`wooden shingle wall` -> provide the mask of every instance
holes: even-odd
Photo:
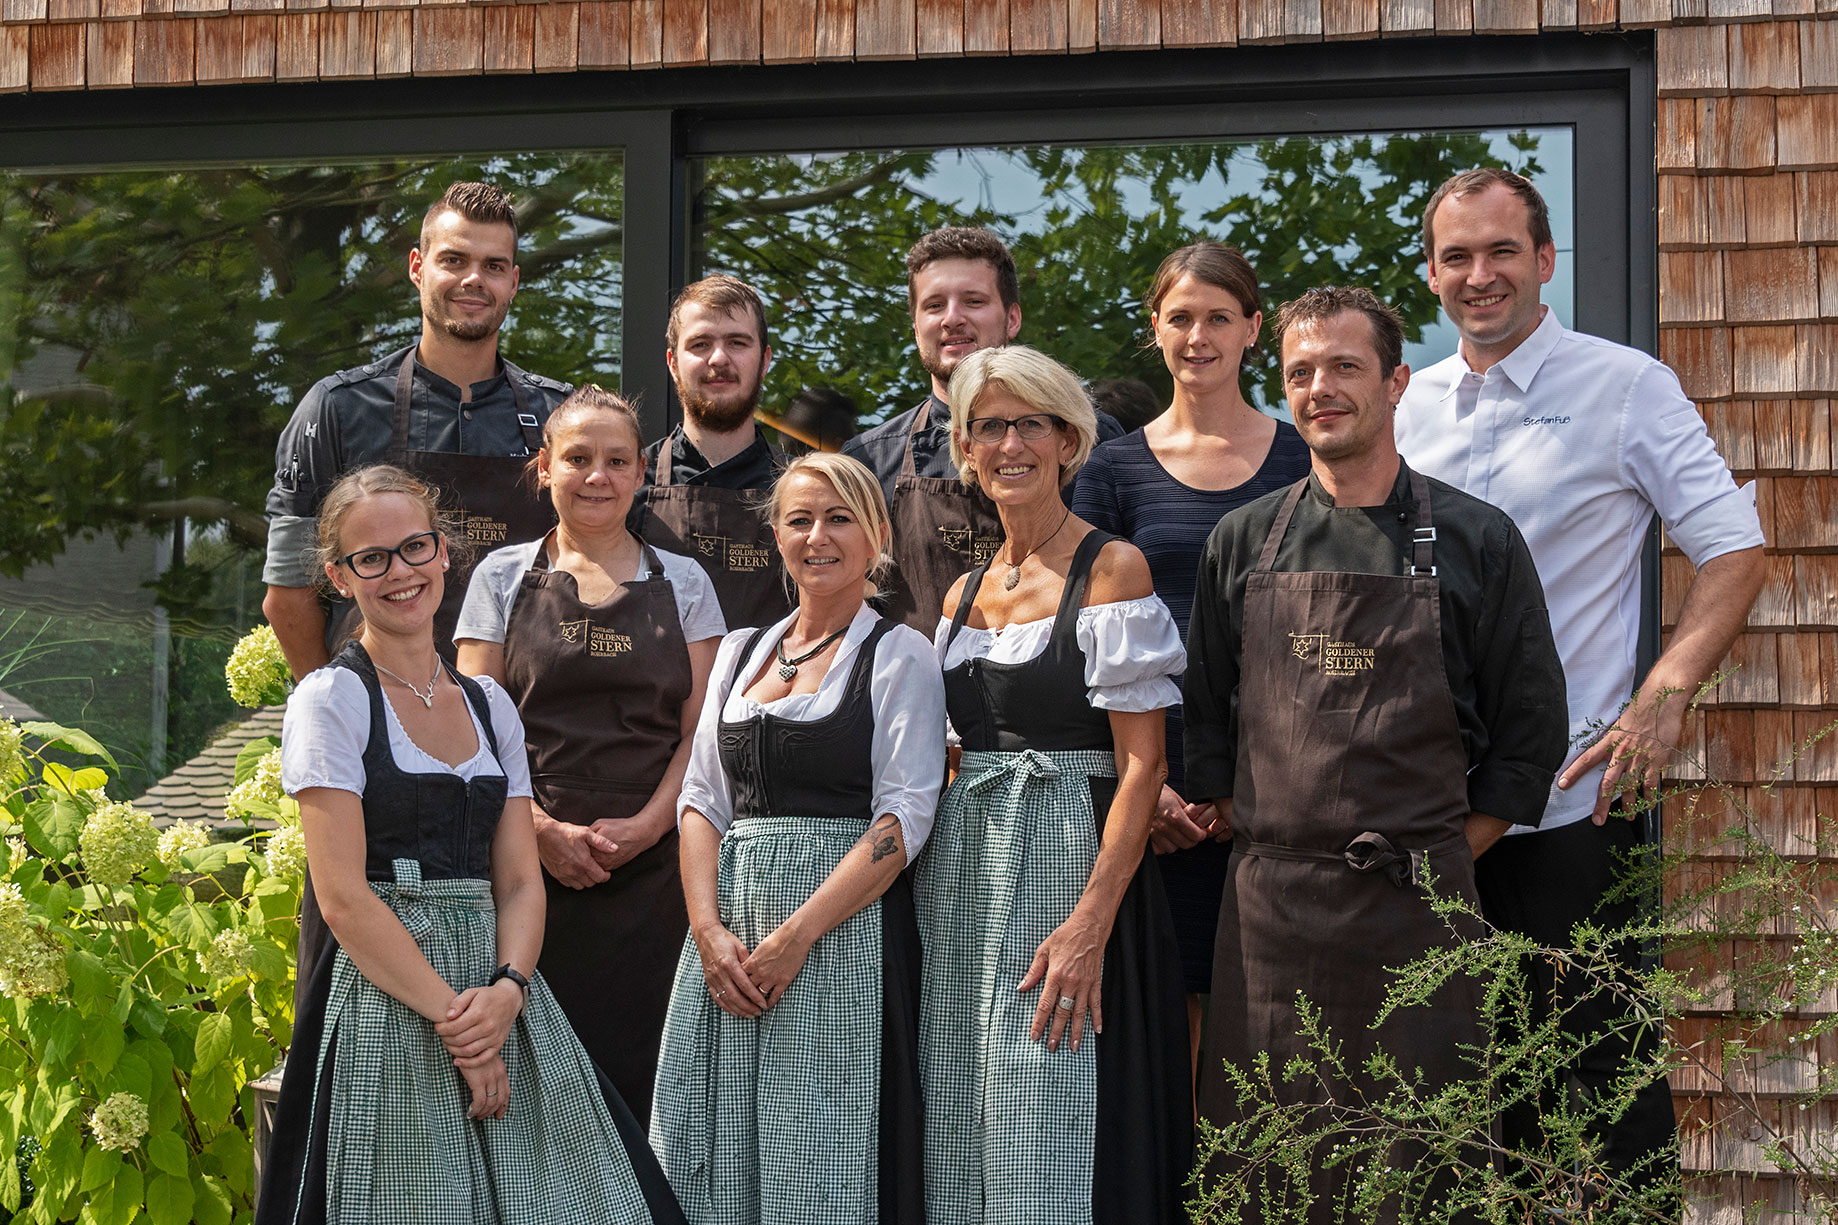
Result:
[[[629,70],[672,66],[785,63],[1249,45],[1384,37],[1657,29],[1660,344],[1741,480],[1753,481],[1770,547],[1768,583],[1705,715],[1692,723],[1692,752],[1757,814],[1757,829],[1785,853],[1814,858],[1815,816],[1838,814],[1838,737],[1798,747],[1838,717],[1838,417],[1838,23],[1838,0],[614,0],[485,3],[439,0],[0,0],[0,91],[41,91],[473,74]],[[1706,1131],[1687,1141],[1686,1161],[1697,1169],[1759,1160],[1746,1123],[1740,1134]],[[1772,1203],[1785,1193],[1775,1184],[1738,1179],[1704,1187],[1722,1195],[1722,1211]],[[1703,1077],[1686,1074],[1678,1084],[1685,1113],[1704,1120],[1726,1114]],[[1665,622],[1674,623],[1690,566],[1673,551],[1664,564]],[[1788,1129],[1838,1125],[1829,1110],[1787,1120]],[[1792,1088],[1779,1076],[1756,1086],[1764,1101]],[[1829,1038],[1817,1057],[1838,1061]]]

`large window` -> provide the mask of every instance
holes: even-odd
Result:
[[[1141,301],[1163,256],[1200,236],[1216,238],[1243,249],[1260,272],[1268,309],[1316,284],[1337,283],[1369,286],[1402,312],[1410,328],[1407,361],[1417,366],[1453,351],[1454,338],[1423,278],[1419,219],[1430,192],[1450,174],[1482,163],[1504,165],[1534,177],[1551,205],[1559,269],[1545,296],[1565,322],[1572,320],[1573,134],[1567,126],[1525,130],[1284,137],[1250,141],[1139,145],[1044,145],[904,151],[712,157],[697,163],[694,246],[700,271],[728,271],[757,284],[774,307],[775,355],[770,402],[783,403],[802,386],[831,385],[855,401],[864,424],[911,405],[923,383],[912,342],[902,258],[918,235],[947,223],[989,225],[1012,245],[1022,281],[1023,340],[1048,350],[1086,378],[1142,378],[1166,401],[1170,383],[1159,353],[1144,347],[1147,323]],[[1285,416],[1273,352],[1265,345],[1247,380],[1247,394]]]
[[[519,198],[521,288],[505,331],[504,351],[517,363],[564,380],[618,381],[624,173],[617,153],[534,155],[0,175],[0,534],[0,690],[48,717],[85,725],[131,762],[127,784],[146,782],[199,749],[214,726],[234,715],[220,672],[230,642],[259,618],[264,499],[272,479],[275,438],[298,398],[315,380],[413,342],[420,315],[405,263],[425,206],[455,179],[491,178]]]

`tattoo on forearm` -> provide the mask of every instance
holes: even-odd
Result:
[[[871,863],[877,863],[899,851],[899,843],[894,834],[898,827],[897,819],[891,816],[884,816],[876,821],[858,840],[858,845],[865,844],[871,847]]]
[[[890,834],[882,836],[873,846],[871,862],[878,863],[883,859],[896,853],[898,849],[898,841]]]

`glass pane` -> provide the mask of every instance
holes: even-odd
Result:
[[[515,363],[562,380],[618,380],[623,194],[622,160],[617,151],[85,173],[0,173],[0,650],[0,690],[49,718],[88,727],[129,763],[129,794],[195,754],[215,727],[236,716],[220,668],[235,637],[260,619],[263,512],[277,436],[300,396],[318,379],[412,342],[420,316],[405,265],[425,207],[456,179],[490,179],[519,200],[521,288],[504,330],[503,350]]]
[[[982,224],[999,233],[1014,249],[1022,281],[1023,342],[1039,345],[1088,379],[1132,377],[1148,381],[1165,403],[1172,387],[1158,351],[1144,347],[1148,321],[1140,302],[1162,257],[1200,236],[1240,246],[1260,272],[1267,311],[1311,286],[1333,282],[1366,285],[1399,309],[1410,327],[1406,360],[1416,365],[1448,355],[1455,343],[1424,280],[1419,221],[1427,197],[1448,175],[1481,163],[1506,165],[1531,177],[1548,199],[1558,251],[1557,273],[1544,298],[1568,322],[1573,296],[1573,130],[1564,126],[1522,131],[1299,137],[1221,143],[1013,147],[708,158],[701,163],[696,254],[704,271],[727,271],[756,283],[770,303],[775,340],[767,403],[785,403],[802,385],[832,385],[854,399],[864,426],[911,406],[925,383],[912,344],[902,257],[919,235],[944,224]],[[1285,416],[1271,353],[1254,358],[1246,395]]]

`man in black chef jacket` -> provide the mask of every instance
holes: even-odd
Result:
[[[888,615],[930,635],[936,627],[945,595],[956,578],[989,558],[1004,539],[1000,522],[985,493],[964,486],[950,455],[947,391],[951,371],[973,351],[1009,343],[1018,334],[1022,320],[1016,266],[1008,247],[992,232],[978,227],[947,227],[924,235],[907,254],[909,304],[920,362],[932,380],[925,400],[844,444],[842,451],[869,466],[882,484],[891,515],[893,559]],[[1106,413],[1098,413],[1098,442],[1121,435],[1122,427]]]
[[[528,455],[540,446],[540,425],[569,390],[567,385],[519,369],[499,355],[500,330],[518,287],[516,216],[509,195],[488,183],[454,183],[425,213],[417,244],[408,254],[408,276],[419,292],[423,324],[418,344],[318,381],[303,397],[277,443],[275,482],[267,498],[268,534],[263,609],[297,678],[328,662],[336,641],[353,629],[350,603],[320,598],[319,578],[304,560],[316,541],[318,509],[333,483],[352,468],[384,460],[411,469],[439,489],[479,553],[541,535],[554,521],[545,501],[520,481]],[[451,636],[468,573],[458,562],[449,574],[436,626],[436,643],[451,656]]]
[[[789,611],[790,602],[771,528],[760,505],[787,458],[759,435],[754,418],[771,358],[763,302],[753,287],[731,276],[714,275],[684,287],[673,302],[666,333],[667,360],[684,413],[681,423],[645,450],[645,480],[634,505],[633,528],[654,546],[697,558],[710,577],[727,624],[732,628],[768,625]]]
[[[1473,862],[1513,823],[1536,824],[1547,787],[1566,754],[1565,685],[1539,581],[1524,539],[1504,512],[1404,466],[1393,443],[1393,413],[1409,379],[1398,316],[1365,289],[1321,288],[1283,307],[1277,319],[1288,404],[1313,457],[1310,477],[1226,515],[1210,537],[1199,568],[1185,683],[1187,784],[1233,826],[1235,843],[1222,904],[1207,1048],[1216,1060],[1202,1073],[1200,1111],[1218,1122],[1232,1118],[1237,1101],[1216,1059],[1246,1067],[1263,1051],[1278,1070],[1294,1055],[1313,1055],[1299,1036],[1298,991],[1315,1005],[1342,1051],[1349,1085],[1330,1085],[1337,1101],[1369,1089],[1363,1064],[1375,1045],[1423,1077],[1423,1094],[1475,1073],[1462,1048],[1480,1044],[1479,983],[1459,978],[1371,1030],[1394,968],[1459,938],[1431,908],[1424,881],[1477,907]],[[1349,1166],[1317,1166],[1312,1221],[1335,1221]],[[1311,1080],[1277,1085],[1286,1102],[1321,1103],[1329,1090]],[[1414,1168],[1403,1144],[1387,1157],[1392,1169]]]

